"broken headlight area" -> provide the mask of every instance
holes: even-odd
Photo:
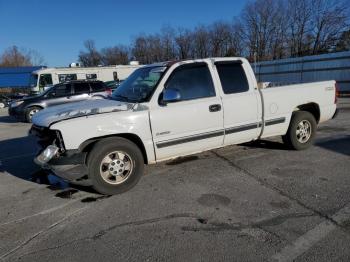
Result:
[[[64,153],[66,151],[64,145],[61,133],[57,130],[52,130],[46,127],[42,127],[33,125],[30,130],[29,133],[30,135],[34,135],[40,148],[40,151],[44,150],[50,146],[52,146],[57,147],[57,151],[56,154]]]
[[[38,164],[43,165],[47,163],[58,154],[59,149],[58,147],[53,145],[50,145],[44,149],[35,159],[35,162]]]

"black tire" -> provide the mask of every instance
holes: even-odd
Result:
[[[102,194],[109,195],[119,194],[125,192],[129,190],[137,184],[143,174],[144,168],[144,161],[143,156],[138,146],[129,140],[122,138],[106,138],[96,143],[89,155],[87,161],[89,177],[91,180],[93,188],[98,192]],[[119,184],[112,184],[107,182],[102,176],[100,171],[102,167],[103,159],[110,154],[116,151],[124,152],[130,160],[132,164],[132,168],[126,180]],[[120,175],[119,178],[123,178]]]
[[[297,111],[292,114],[292,116],[291,121],[287,132],[286,135],[282,136],[282,139],[284,143],[288,148],[296,150],[303,150],[308,148],[313,144],[316,133],[317,125],[315,118],[311,113],[304,111]],[[298,125],[303,121],[310,124],[311,128],[309,138],[304,141],[306,142],[302,142],[299,140],[303,140],[299,137],[298,139],[297,133]]]
[[[34,107],[29,107],[26,111],[25,120],[29,123],[33,122],[32,121],[32,117],[35,113],[33,115],[33,112],[42,110],[42,108],[41,107],[33,106]]]

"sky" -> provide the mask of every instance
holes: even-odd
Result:
[[[67,66],[78,59],[79,51],[84,49],[83,42],[88,39],[94,40],[98,49],[119,44],[130,44],[133,38],[141,33],[158,33],[162,27],[168,25],[176,27],[192,28],[200,24],[206,25],[219,20],[232,21],[234,17],[239,15],[244,5],[247,0],[219,0],[215,1],[201,0],[177,0],[173,1],[145,0],[125,0],[121,1],[115,0],[84,0],[62,0],[58,1],[48,0],[0,0],[0,54],[9,46],[16,45],[21,48],[32,49],[40,53],[48,66]]]

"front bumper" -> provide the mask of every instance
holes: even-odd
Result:
[[[16,107],[11,107],[11,104],[8,108],[8,113],[9,115],[17,118],[21,120],[24,120],[25,118],[25,110],[21,107],[20,106]]]
[[[45,150],[42,150],[36,157],[34,160],[35,163],[45,169],[51,170],[53,172],[58,176],[70,182],[74,182],[79,183],[84,180],[87,180],[87,176],[88,172],[87,166],[85,164],[86,153],[82,153],[75,150],[70,150],[60,155],[58,153],[49,160],[47,161],[43,161],[43,155]]]

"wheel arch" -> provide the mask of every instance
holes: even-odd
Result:
[[[44,106],[43,106],[39,104],[31,104],[27,106],[26,107],[25,109],[27,110],[31,108],[35,107],[39,108],[44,109]]]
[[[313,102],[309,103],[308,103],[297,106],[293,111],[305,111],[310,113],[315,117],[317,124],[319,123],[320,119],[320,108],[318,104]]]
[[[88,139],[81,144],[80,145],[78,149],[81,152],[87,153],[87,155],[86,160],[87,158],[89,153],[93,147],[97,142],[107,138],[115,138],[119,137],[124,138],[136,144],[141,151],[142,154],[144,159],[144,163],[148,165],[148,158],[145,146],[141,139],[138,135],[130,133],[122,133],[118,134],[108,135],[105,136]]]

